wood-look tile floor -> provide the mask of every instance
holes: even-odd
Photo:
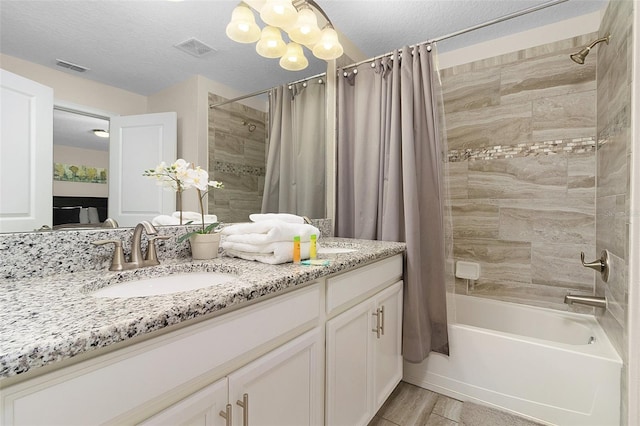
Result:
[[[458,426],[463,402],[401,381],[377,413],[368,426]]]

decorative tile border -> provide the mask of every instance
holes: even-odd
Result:
[[[460,150],[449,150],[447,156],[449,162],[501,159],[541,155],[548,155],[566,153],[582,154],[596,151],[596,137],[586,137],[581,138],[566,139],[526,143],[522,143],[511,145],[498,145],[494,146]]]
[[[266,176],[266,167],[252,166],[248,166],[239,164],[235,164],[221,161],[215,161],[214,165],[213,170],[222,172],[226,173],[230,173],[239,175],[260,176]]]

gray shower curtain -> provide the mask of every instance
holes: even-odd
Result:
[[[325,85],[317,80],[304,83],[280,86],[271,90],[269,113],[269,144],[262,207],[262,213],[279,212],[296,214],[314,218],[326,217],[325,209]]]
[[[336,236],[397,241],[405,241],[407,245],[404,294],[403,357],[410,362],[422,362],[431,351],[449,354],[446,306],[443,170],[444,138],[440,137],[435,95],[439,82],[428,46],[420,45],[412,49],[402,48],[402,60],[388,57],[375,61],[373,67],[368,63],[359,66],[356,74],[349,68],[347,77],[338,77],[338,111]]]

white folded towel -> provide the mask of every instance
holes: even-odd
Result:
[[[270,264],[279,264],[293,261],[293,242],[279,242],[263,245],[253,245],[224,241],[222,245],[225,255],[232,257],[236,257],[248,260],[257,261]],[[301,243],[301,259],[309,259],[310,243]]]
[[[286,213],[266,213],[264,214],[250,214],[249,217],[251,221],[256,222],[268,220],[278,220],[291,223],[296,223],[301,224],[305,223],[304,218],[300,216],[295,215]]]
[[[189,221],[192,221],[196,223],[201,223],[202,219],[201,214],[197,212],[187,211],[183,211],[182,214],[183,224]],[[213,223],[218,222],[217,215],[205,215],[204,220],[205,224]],[[180,218],[180,211],[176,211],[171,215],[175,218]]]
[[[226,241],[233,242],[258,245],[279,242],[293,242],[294,237],[299,236],[301,242],[309,242],[311,235],[315,234],[319,239],[320,233],[317,227],[306,224],[294,224],[275,220],[269,221],[262,221],[250,223],[244,223],[228,226],[222,229],[221,233],[226,236]]]
[[[179,219],[172,216],[166,215],[160,215],[155,217],[154,217],[151,222],[153,226],[175,225],[179,225]]]

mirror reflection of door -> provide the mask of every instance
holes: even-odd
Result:
[[[53,219],[53,229],[99,226],[106,219],[109,192],[107,183],[109,163],[109,118],[55,106],[53,113]]]

